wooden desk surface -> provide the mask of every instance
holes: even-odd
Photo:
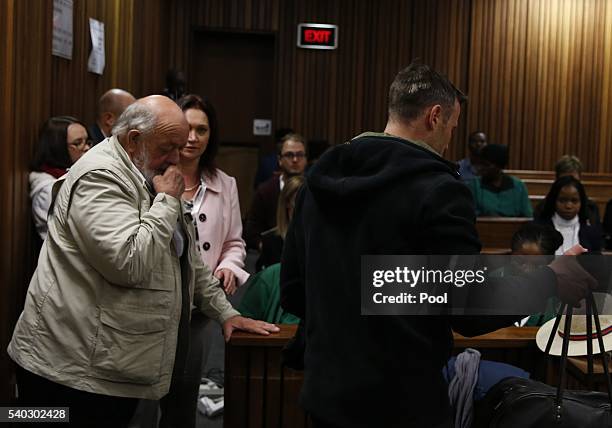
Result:
[[[508,327],[487,334],[471,338],[466,338],[454,332],[455,348],[461,348],[473,347],[482,348],[522,348],[535,346],[535,338],[538,327]],[[281,347],[294,336],[298,325],[286,325],[280,324],[280,333],[273,333],[268,336],[264,336],[243,332],[235,332],[230,341],[230,346],[254,346]]]
[[[281,331],[277,333],[272,333],[268,336],[265,336],[241,331],[237,331],[232,334],[229,345],[232,346],[256,346],[279,347],[283,346],[294,336],[297,329],[297,324],[277,324]]]
[[[469,347],[480,348],[523,348],[536,346],[535,339],[538,327],[507,327],[493,332],[471,338],[464,337],[457,333],[453,333],[455,342],[454,344],[455,348],[465,348]]]

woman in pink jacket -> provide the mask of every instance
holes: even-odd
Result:
[[[184,113],[190,128],[188,142],[181,152],[180,166],[185,180],[185,191],[182,196],[186,212],[191,212],[196,230],[196,243],[202,259],[211,269],[216,277],[222,281],[226,294],[233,295],[237,287],[244,283],[249,275],[243,268],[246,254],[244,242],[242,238],[242,226],[236,180],[215,167],[215,158],[218,150],[217,121],[214,109],[208,101],[192,94],[181,97],[178,102]]]
[[[236,181],[216,167],[214,161],[219,147],[216,112],[210,103],[196,95],[185,95],[176,102],[184,113],[189,125],[189,134],[187,143],[180,153],[180,166],[185,182],[185,190],[182,196],[185,212],[191,213],[195,225],[196,235],[196,245],[202,259],[222,283],[227,294],[232,295],[250,276],[243,268],[246,254],[245,244],[242,238],[242,226]],[[169,393],[161,400],[162,415],[159,424],[159,428],[168,428],[176,426],[191,428],[195,427],[195,417],[202,366],[204,331],[207,319],[198,311],[193,311],[190,326],[190,347],[184,368],[180,370],[175,369]]]

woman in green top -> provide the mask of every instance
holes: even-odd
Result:
[[[467,182],[474,197],[477,215],[482,216],[527,217],[532,217],[533,213],[526,187],[520,179],[506,174],[502,172],[508,161],[508,150],[506,145],[490,144],[482,148],[481,155],[480,176]]]

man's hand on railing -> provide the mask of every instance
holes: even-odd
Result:
[[[270,323],[240,316],[237,316],[230,318],[223,323],[223,332],[226,343],[229,341],[234,330],[241,330],[262,335],[268,335],[272,332],[273,333],[280,331],[279,327]]]

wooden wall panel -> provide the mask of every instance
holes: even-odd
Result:
[[[386,101],[388,85],[399,68],[418,58],[446,74],[471,98],[463,112],[459,128],[446,156],[452,160],[465,156],[465,141],[469,132],[480,128],[489,134],[491,141],[510,145],[510,168],[531,169],[551,169],[556,159],[564,153],[578,154],[590,171],[612,171],[612,123],[610,67],[612,63],[612,2],[590,0],[503,0],[363,1],[231,0],[184,1],[172,0],[171,7],[169,52],[170,64],[188,70],[193,27],[245,32],[254,31],[274,32],[277,38],[274,125],[293,127],[309,137],[324,138],[336,144],[366,129],[382,129],[386,118]],[[311,21],[339,24],[339,49],[333,52],[301,50],[294,46],[297,23]]]
[[[0,232],[3,238],[0,242],[0,303],[0,346],[4,347],[8,343],[7,338],[12,327],[11,322],[13,318],[15,300],[11,292],[12,288],[10,284],[13,280],[12,228],[13,215],[12,211],[13,185],[12,163],[14,148],[14,144],[1,144],[0,149]],[[14,90],[13,83],[15,67],[15,53],[12,48],[14,41],[14,24],[15,0],[7,0],[0,5],[0,25],[5,35],[0,41],[0,93],[0,128],[5,135],[13,135],[14,123],[13,124],[14,112],[12,103]],[[12,392],[12,387],[9,375],[10,360],[2,348],[0,352],[0,403],[7,404]]]
[[[105,91],[113,87],[118,87],[133,93],[137,98],[154,93],[159,93],[164,89],[168,42],[164,35],[167,28],[167,4],[162,1],[128,0],[83,0],[74,2],[74,44],[72,61],[57,57],[52,57],[52,69],[53,93],[51,109],[51,115],[71,114],[91,124],[95,119],[97,100]],[[105,32],[106,64],[102,76],[87,71],[87,63],[91,48],[89,29],[89,17],[105,22]]]
[[[611,35],[610,30],[612,26],[611,3],[586,0],[563,1],[547,0],[527,0],[505,1],[473,0],[468,85],[471,99],[468,110],[468,128],[482,128],[489,136],[491,141],[510,145],[510,167],[525,169],[552,169],[556,160],[563,154],[570,153],[580,157],[588,171],[608,172],[612,169],[610,154],[611,134],[610,87]]]

